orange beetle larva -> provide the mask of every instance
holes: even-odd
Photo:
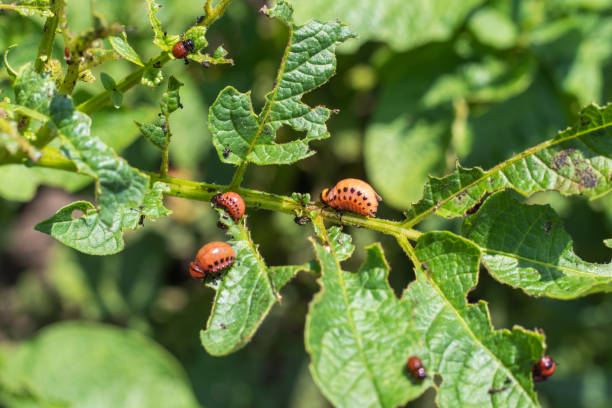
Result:
[[[235,259],[235,252],[231,246],[224,242],[212,242],[203,246],[198,252],[194,261],[190,263],[190,275],[195,278],[204,278],[208,274],[212,274],[217,273],[232,266]]]
[[[321,200],[328,205],[335,209],[343,211],[345,210],[368,217],[375,217],[377,210],[380,198],[369,184],[362,180],[351,178],[340,180],[333,188],[325,189],[321,192]]]
[[[244,201],[240,195],[234,192],[225,192],[227,193],[217,194],[212,198],[211,202],[217,206],[225,209],[234,220],[234,221],[238,221],[244,215],[245,209],[245,205]]]

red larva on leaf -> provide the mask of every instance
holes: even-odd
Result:
[[[329,189],[324,189],[321,193],[321,200],[328,205],[337,210],[348,211],[368,217],[375,217],[377,212],[379,197],[371,186],[364,181],[352,178],[348,178],[340,181],[333,187]]]
[[[408,360],[407,364],[407,368],[412,374],[415,379],[422,380],[426,378],[426,371],[424,367],[420,358],[416,356],[411,356]]]
[[[203,246],[198,252],[194,261],[190,263],[190,275],[195,278],[205,278],[207,274],[215,274],[232,266],[235,260],[235,253],[232,247],[226,243],[222,242],[212,242]]]
[[[225,192],[227,193],[218,194],[212,197],[211,202],[218,207],[224,208],[234,220],[234,221],[238,221],[244,215],[245,209],[245,205],[244,201],[240,195],[234,192]]]
[[[554,373],[557,365],[556,361],[549,356],[545,355],[535,364],[533,365],[532,372],[534,382],[539,382],[544,381],[551,377]]]
[[[178,59],[186,58],[187,55],[192,52],[194,47],[194,42],[190,38],[186,40],[177,42],[173,47],[172,52],[173,56]]]

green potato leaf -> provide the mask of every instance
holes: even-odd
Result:
[[[556,137],[524,151],[486,172],[479,168],[466,169],[458,165],[455,172],[442,178],[430,177],[424,188],[423,198],[406,213],[406,224],[414,225],[427,215],[433,213],[449,218],[462,216],[472,207],[478,203],[485,193],[510,188],[526,196],[540,191],[555,190],[566,196],[581,194],[592,199],[604,195],[612,189],[612,134],[609,129],[612,125],[612,104],[601,107],[592,104],[582,110],[577,124],[559,133]]]
[[[250,162],[260,165],[275,164],[289,164],[313,155],[314,151],[310,150],[308,142],[330,137],[325,123],[329,117],[331,111],[324,107],[311,107],[301,102],[302,96],[327,82],[335,71],[336,63],[335,50],[338,45],[354,35],[345,25],[338,22],[326,22],[315,20],[302,26],[294,25],[292,17],[293,11],[287,3],[281,0],[269,12],[269,16],[278,18],[288,26],[290,39],[283,58],[273,90],[266,95],[266,103],[260,114],[256,115],[253,110],[250,93],[242,93],[230,86],[221,91],[209,111],[209,126],[220,160],[226,163],[245,165]],[[298,131],[305,132],[304,138],[281,144],[275,143],[275,133],[283,125],[289,126]],[[229,148],[229,154],[223,154]]]
[[[232,239],[227,242],[234,248],[236,260],[233,265],[225,271],[221,277],[208,282],[208,286],[214,289],[216,293],[212,309],[206,327],[200,334],[202,344],[209,354],[218,356],[227,355],[244,347],[251,339],[273,306],[281,300],[279,291],[287,282],[301,270],[307,270],[309,265],[268,267],[259,253],[256,246],[251,237],[244,220],[235,223],[232,219],[226,216],[222,210],[218,210],[220,215],[220,221],[228,227],[228,232]]]
[[[431,232],[421,236],[415,249],[416,260],[422,264],[417,270],[417,279],[407,287],[403,297],[413,312],[414,326],[422,337],[428,350],[421,357],[429,376],[440,375],[442,381],[437,390],[436,402],[440,408],[463,407],[483,408],[490,407],[507,407],[510,400],[513,407],[539,407],[532,381],[532,366],[543,354],[543,336],[516,326],[511,330],[493,330],[487,305],[483,300],[473,305],[467,302],[466,296],[477,284],[480,259],[480,249],[470,242],[449,232]]]
[[[500,281],[522,290],[531,295],[570,299],[601,291],[612,291],[612,264],[596,264],[585,262],[574,253],[571,237],[564,230],[562,221],[549,206],[524,205],[515,200],[509,192],[501,191],[487,198],[476,214],[466,219],[462,227],[462,234],[479,246],[482,252],[483,262],[493,276]]]
[[[305,330],[306,347],[311,357],[310,372],[323,393],[336,407],[395,407],[415,398],[424,391],[429,382],[415,383],[405,371],[406,362],[410,355],[417,354],[419,338],[412,325],[413,318],[409,303],[398,300],[387,282],[389,269],[379,243],[366,247],[367,259],[357,273],[343,271],[340,266],[340,258],[336,252],[337,248],[320,223],[319,229],[323,235],[323,245],[313,241],[316,256],[321,268],[320,289],[310,305]]]
[[[144,406],[152,408],[191,408],[199,407],[189,383],[187,376],[177,361],[170,353],[136,331],[103,324],[86,322],[68,322],[47,326],[31,340],[21,344],[7,361],[0,374],[3,385],[9,386],[15,396],[34,396],[32,404],[16,404],[12,406],[71,407],[86,406],[135,408]],[[0,391],[0,404],[4,394]]]

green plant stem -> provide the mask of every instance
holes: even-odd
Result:
[[[54,14],[52,17],[48,17],[43,28],[43,33],[39,47],[38,54],[34,65],[36,72],[41,73],[43,70],[46,63],[50,60],[52,53],[54,40],[59,20],[64,8],[64,0],[51,0],[51,9]]]
[[[312,212],[320,214],[325,221],[351,226],[363,228],[406,239],[415,240],[421,235],[419,231],[403,227],[400,222],[376,218],[368,218],[349,213],[340,213],[319,202],[313,202],[303,205],[289,197],[243,188],[231,190],[241,195],[248,207],[292,214],[308,215]],[[227,191],[229,186],[187,180],[170,177],[163,177],[159,174],[151,172],[146,172],[151,178],[151,182],[163,182],[170,190],[164,194],[171,196],[202,201],[209,201],[216,194],[223,191]],[[35,165],[45,167],[76,172],[76,168],[73,162],[67,159],[56,149],[48,147],[42,150],[43,155]]]
[[[401,236],[411,240],[416,240],[421,235],[419,231],[403,228],[399,222],[376,218],[368,218],[348,213],[340,213],[319,202],[311,202],[304,206],[289,197],[243,188],[232,189],[243,197],[247,206],[290,214],[301,213],[305,215],[311,212],[318,213],[327,221],[350,226],[360,227],[396,236]],[[160,181],[166,184],[170,189],[167,195],[203,201],[209,201],[217,192],[225,191],[228,186],[197,182],[169,177],[163,178],[159,175],[154,173],[149,173],[153,181]]]
[[[116,83],[116,88],[119,92],[123,93],[139,83],[145,70],[153,66],[160,67],[170,60],[170,55],[166,52],[161,52],[160,54],[151,60],[144,66],[136,70],[121,80]],[[91,114],[99,110],[110,103],[110,91],[105,90],[94,96],[77,106],[78,110],[86,114]]]
[[[205,10],[206,14],[204,19],[197,25],[202,26],[209,26],[224,14],[227,7],[228,7],[232,0],[221,0],[215,7],[211,7],[212,0],[207,0],[205,4]]]

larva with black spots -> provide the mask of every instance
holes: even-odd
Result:
[[[362,180],[351,178],[340,180],[333,188],[325,189],[321,192],[321,200],[332,208],[342,211],[347,211],[368,217],[375,217],[377,212],[378,204],[380,198],[373,188],[369,184]]]

